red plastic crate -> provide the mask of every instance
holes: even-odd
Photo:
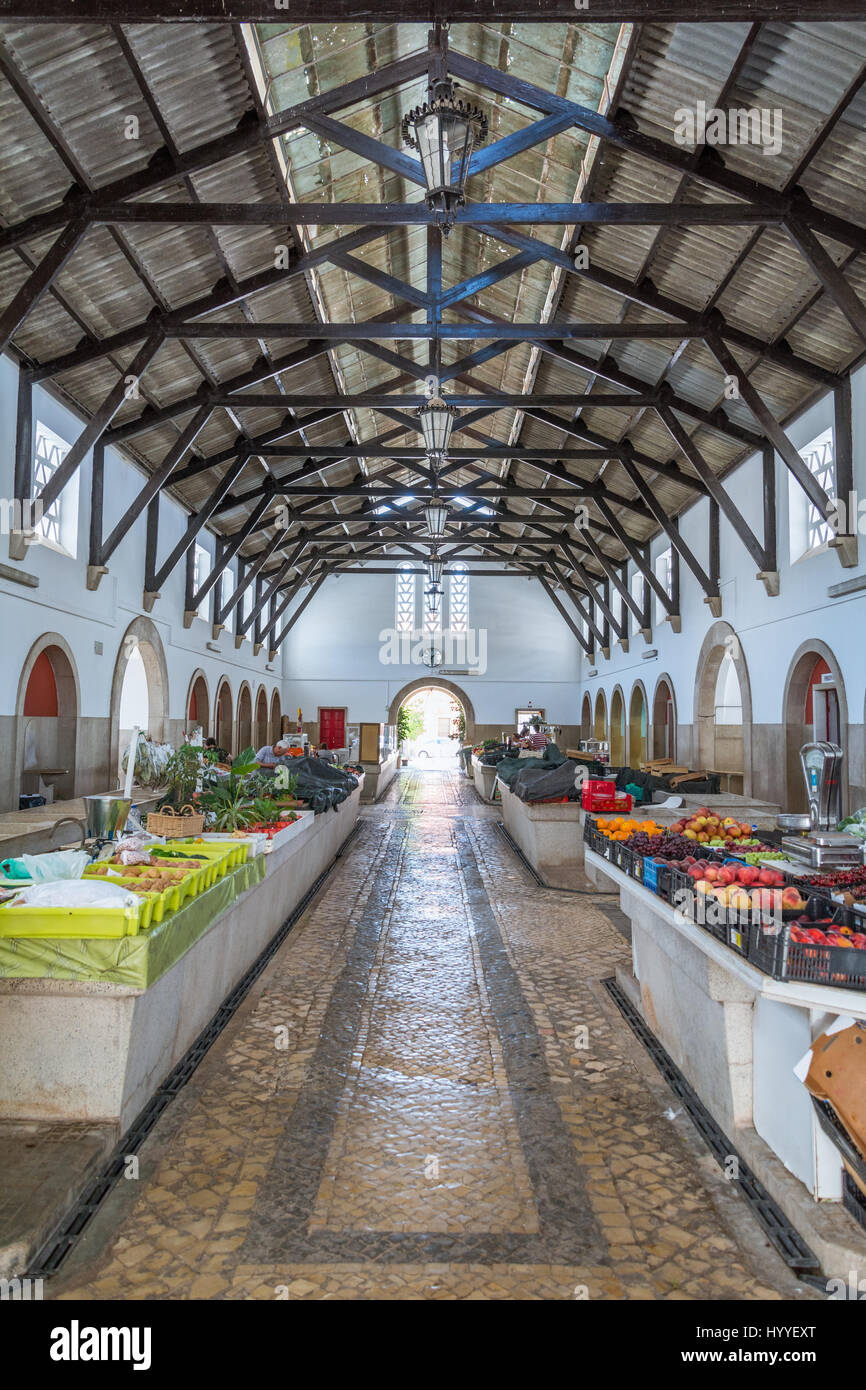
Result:
[[[608,809],[593,803],[610,801],[612,810],[616,791],[614,780],[598,779],[587,779],[581,784],[581,802],[584,809],[594,810]]]
[[[582,800],[582,808],[595,814],[629,813],[632,809],[632,796],[627,793],[617,793],[613,795],[595,795]]]

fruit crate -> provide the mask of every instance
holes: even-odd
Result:
[[[857,1148],[829,1102],[816,1096],[811,1095],[812,1102],[819,1125],[838,1151],[847,1171],[845,1175],[854,1190],[859,1207],[852,1213],[862,1225],[866,1225],[866,1199],[863,1194],[866,1190],[866,1161]],[[848,1208],[848,1200],[844,1202]]]
[[[669,904],[672,900],[672,865],[659,863],[654,857],[649,855],[644,857],[642,861],[643,877],[643,884],[663,901]]]
[[[641,882],[643,881],[643,856],[637,853],[621,841],[612,841],[610,858],[613,864],[629,877]]]
[[[678,893],[685,890],[691,894],[692,911],[678,908],[687,918],[717,940],[742,956],[747,957],[749,939],[748,924],[742,920],[743,914],[734,909],[726,910],[723,919],[721,911],[714,911],[710,917],[698,910],[698,896],[694,880],[685,870],[670,866],[670,902],[674,904]],[[726,856],[718,854],[706,857],[712,862],[720,864],[725,862]]]
[[[749,931],[748,960],[761,971],[778,980],[795,980],[861,991],[866,990],[866,949],[791,941],[791,922],[784,921],[773,931],[756,922]],[[815,919],[820,915],[830,915],[834,925],[848,925],[850,914],[833,902],[812,896],[808,899],[807,910]]]
[[[584,843],[590,850],[607,859],[612,859],[612,852],[615,844],[597,828],[593,819],[587,817],[584,823]]]

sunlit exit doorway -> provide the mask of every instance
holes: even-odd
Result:
[[[409,758],[414,766],[427,768],[452,766],[465,728],[465,717],[461,706],[455,696],[442,688],[424,687],[413,692],[401,704],[398,719],[398,737],[402,739],[404,757]]]

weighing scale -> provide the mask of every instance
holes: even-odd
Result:
[[[800,758],[806,789],[810,831],[802,835],[790,835],[782,838],[781,848],[794,861],[812,868],[836,869],[857,865],[863,862],[863,843],[855,837],[836,831],[835,827],[841,818],[841,771],[843,750],[839,745],[824,741],[804,744],[800,751]]]

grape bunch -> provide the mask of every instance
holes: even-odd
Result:
[[[664,832],[655,836],[646,832],[638,831],[630,835],[625,842],[626,846],[644,857],[655,857],[678,861],[694,855],[696,846],[695,841],[673,832]]]

